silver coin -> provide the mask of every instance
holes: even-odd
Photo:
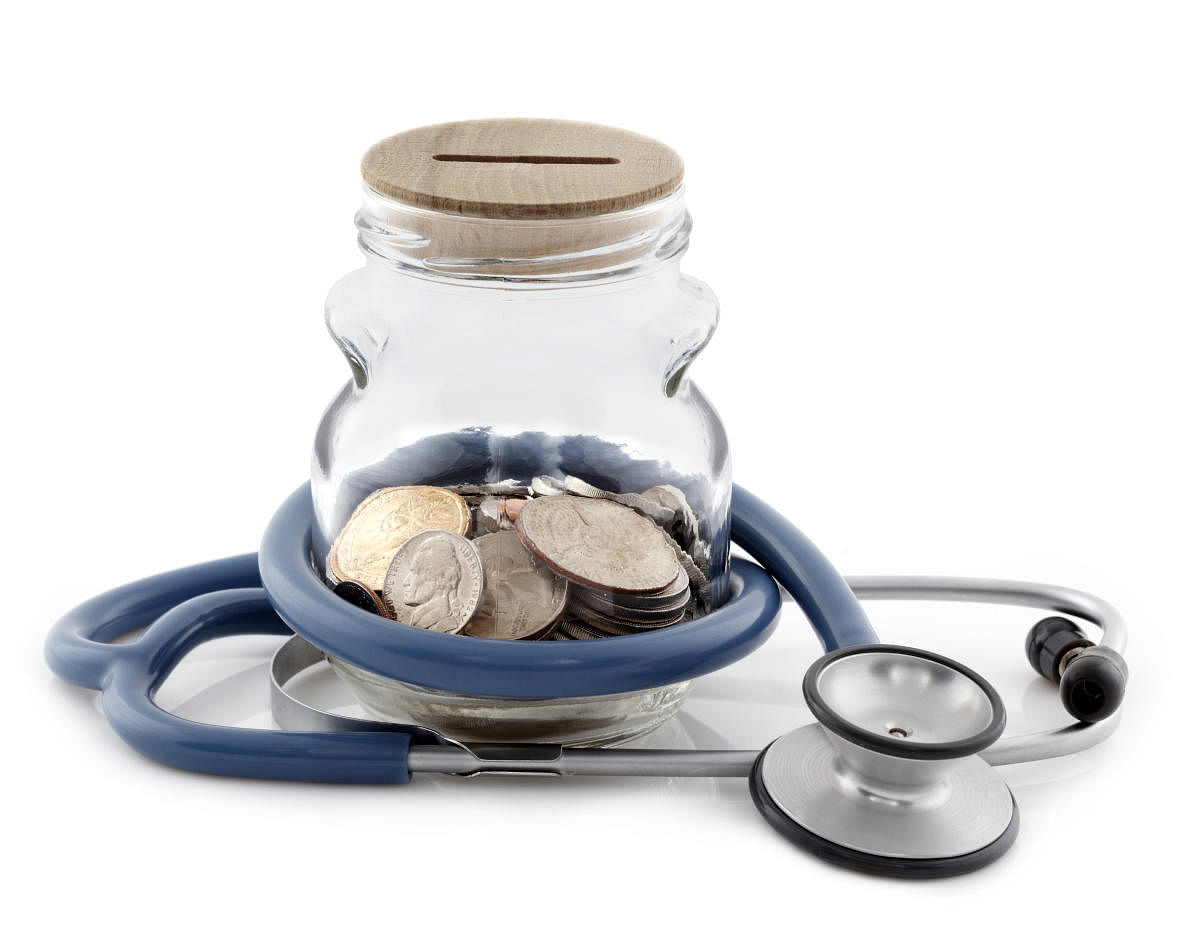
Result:
[[[430,530],[419,533],[408,540],[398,549],[386,572],[382,596],[398,621],[409,625],[451,634],[458,633],[477,611],[485,589],[485,574],[482,560],[476,547],[462,536],[448,531]]]
[[[570,638],[578,640],[608,638],[610,634],[594,628],[580,620],[567,620],[559,625],[558,631]]]
[[[565,489],[561,480],[549,475],[544,475],[535,477],[531,480],[530,489],[534,496],[552,496],[565,493]]]
[[[646,630],[648,628],[624,626],[617,624],[611,624],[602,620],[580,616],[574,621],[582,623],[591,629],[606,636],[617,636],[632,635]]]
[[[474,542],[482,558],[486,580],[484,595],[478,611],[461,632],[466,635],[497,639],[523,639],[543,633],[563,613],[568,597],[568,581],[554,573],[533,556],[516,533],[510,530],[477,537]]]
[[[612,501],[634,509],[659,525],[675,550],[678,560],[689,576],[694,594],[707,607],[710,598],[708,576],[710,546],[699,537],[699,525],[695,514],[681,489],[669,484],[654,486],[638,494],[630,492],[620,493],[601,489],[573,475],[567,475],[561,479],[547,474],[533,478],[530,488],[535,496],[550,496],[566,494]]]
[[[582,587],[579,592],[598,602],[615,604],[626,608],[658,610],[684,606],[691,597],[689,575],[681,564],[676,581],[663,591],[648,595],[631,595]]]
[[[634,509],[648,517],[661,526],[668,527],[680,517],[674,508],[664,506],[642,494],[614,492],[599,488],[573,475],[567,475],[560,481],[547,476],[542,479],[557,490],[545,493],[567,493],[584,497],[599,498],[613,501]]]
[[[680,621],[686,611],[686,607],[663,612],[651,611],[630,611],[616,613],[592,606],[585,600],[577,596],[572,599],[569,612],[589,622],[597,621],[638,630],[668,626]]]
[[[659,624],[634,623],[614,620],[582,609],[572,612],[572,619],[585,623],[597,631],[612,635],[628,635],[660,629],[682,622],[682,616],[678,616],[667,622]]]
[[[573,598],[574,603],[606,618],[638,624],[666,624],[672,622],[681,616],[687,608],[689,601],[685,601],[675,606],[660,609],[627,607],[587,596],[578,587]]]
[[[673,512],[673,523],[661,525],[667,528],[682,547],[690,552],[698,536],[698,520],[684,493],[674,485],[659,485],[643,491],[640,496]]]
[[[537,497],[523,506],[517,521],[517,529],[528,548],[554,571],[578,583],[601,590],[630,594],[652,594],[666,589],[677,580],[679,565],[670,541],[660,528],[633,510],[611,501],[566,495]]]
[[[472,536],[477,537],[482,534],[488,534],[497,532],[502,529],[505,518],[502,510],[503,500],[497,497],[485,497],[479,499],[479,503],[475,505],[470,505],[472,516]]]

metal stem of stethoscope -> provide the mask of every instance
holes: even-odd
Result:
[[[542,650],[489,640],[454,638],[368,617],[331,593],[311,565],[311,498],[303,485],[278,509],[258,555],[238,556],[153,576],[98,595],[62,616],[46,640],[46,660],[62,678],[101,691],[105,717],[128,743],[146,756],[186,770],[259,778],[351,782],[406,782],[410,773],[662,776],[748,776],[751,797],[767,821],[785,837],[827,860],[859,870],[905,877],[945,876],[976,869],[1002,855],[1015,838],[1019,817],[1013,796],[992,766],[1055,757],[1088,748],[1112,734],[1125,687],[1124,624],[1116,610],[1088,594],[1052,586],[995,580],[878,577],[845,580],[803,534],[760,500],[735,485],[731,514],[732,538],[763,567],[742,560],[731,563],[732,597],[693,628],[589,643],[552,643],[555,658],[542,658]],[[803,695],[817,722],[790,732],[758,751],[567,748],[552,744],[463,744],[424,727],[349,718],[315,709],[288,694],[287,681],[329,655],[408,684],[508,698],[559,698],[635,691],[706,674],[751,651],[778,618],[781,584],[800,606],[828,651],[804,673]],[[968,600],[1052,610],[1026,636],[1025,653],[1034,670],[1057,685],[1064,707],[1080,723],[999,741],[1007,718],[1000,696],[986,680],[965,666],[930,652],[879,643],[858,599]],[[184,656],[208,639],[285,631],[302,633],[282,646],[270,664],[272,712],[281,730],[217,726],[177,717],[155,704],[154,694]],[[1104,635],[1096,645],[1067,617],[1094,622]],[[145,628],[133,643],[117,643],[120,635]]]
[[[1106,601],[1082,591],[1053,585],[997,579],[903,576],[863,576],[846,578],[847,582],[859,600],[904,600],[949,601],[998,604],[1052,611],[1090,622],[1102,631],[1100,645],[1119,653],[1125,650],[1127,634],[1125,622],[1119,611]],[[980,754],[993,767],[1063,756],[1095,746],[1109,737],[1119,724],[1119,712],[1093,723],[1076,722],[1057,729],[1003,738]]]
[[[702,750],[567,748],[556,745],[459,743],[420,727],[352,718],[322,711],[293,697],[284,687],[293,676],[324,659],[324,654],[300,637],[294,637],[281,646],[271,664],[271,699],[273,716],[282,729],[301,731],[346,731],[421,730],[409,753],[409,770],[459,775],[498,774],[735,777],[747,777],[760,754],[759,750]],[[847,577],[848,585],[861,600],[921,600],[1003,604],[1053,611],[1091,622],[1102,631],[1101,645],[1119,652],[1125,647],[1126,629],[1120,613],[1107,602],[1081,591],[1051,585],[991,579],[891,576]],[[996,766],[1063,756],[1094,746],[1110,736],[1119,722],[1119,712],[1095,723],[1076,722],[1057,729],[1002,739],[979,753],[987,763]]]
[[[315,709],[287,693],[287,680],[324,659],[321,651],[298,635],[280,647],[270,666],[273,717],[285,729],[331,732],[393,730],[410,738],[408,771],[470,776],[482,774],[719,777],[748,777],[751,796],[762,817],[785,838],[826,860],[858,871],[902,877],[943,877],[974,871],[1000,858],[1014,842],[1020,822],[1016,800],[993,766],[1061,756],[1095,745],[1114,731],[1124,679],[1124,622],[1108,603],[1082,592],[1054,586],[1000,580],[906,577],[847,578],[856,598],[982,602],[1051,610],[1094,623],[1102,630],[1102,645],[1095,646],[1060,616],[1041,621],[1026,639],[1027,654],[1037,670],[1060,683],[1060,693],[1067,697],[1069,663],[1087,657],[1096,663],[1083,669],[1077,682],[1097,685],[1101,698],[1090,702],[1099,721],[1001,740],[1007,717],[1003,702],[991,684],[962,664],[928,651],[869,643],[833,649],[809,668],[803,682],[804,699],[818,721],[781,736],[762,750],[564,748],[555,744],[461,743],[426,728],[353,719]],[[1110,685],[1103,672],[1118,672]]]

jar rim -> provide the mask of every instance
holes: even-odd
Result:
[[[591,216],[516,219],[470,216],[425,209],[387,197],[364,183],[362,208],[355,215],[359,247],[369,257],[378,259],[395,269],[448,281],[463,281],[475,284],[575,285],[643,273],[685,252],[692,222],[684,204],[684,189],[681,185],[667,196],[623,210]]]

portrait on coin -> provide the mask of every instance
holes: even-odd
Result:
[[[466,605],[460,598],[459,592],[463,577],[454,544],[448,537],[434,536],[423,542],[414,554],[410,569],[399,584],[400,601],[412,610],[404,621],[414,626],[450,633],[456,632],[462,621],[462,612]]]

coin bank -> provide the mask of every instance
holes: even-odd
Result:
[[[938,877],[975,871],[1008,851],[1019,829],[1016,800],[995,766],[1067,755],[1104,741],[1116,727],[1126,683],[1124,620],[1110,604],[1082,591],[1031,582],[915,576],[843,577],[799,529],[731,479],[730,449],[719,416],[689,375],[692,362],[714,334],[718,304],[704,284],[680,272],[692,227],[684,203],[682,160],[670,147],[630,132],[581,123],[521,119],[449,123],[407,131],[373,144],[362,161],[363,203],[354,222],[365,263],[332,286],[326,324],[351,373],[316,427],[311,480],[286,497],[267,528],[259,551],[146,578],[88,600],[60,618],[46,640],[46,661],[65,680],[100,691],[105,716],[118,734],[143,755],[183,769],[223,775],[333,782],[407,782],[411,773],[747,777],[750,797],[771,827],[825,861],[890,877]],[[660,725],[679,709],[695,679],[737,661],[769,638],[781,611],[781,587],[795,600],[828,652],[801,674],[804,699],[815,720],[755,750],[615,747]],[[997,603],[1048,611],[1027,634],[1025,656],[1059,692],[1066,724],[1004,738],[1007,711],[997,690],[971,668],[932,652],[879,642],[860,602],[872,598]],[[251,634],[286,635],[265,672],[276,729],[228,727],[189,721],[159,708],[154,695],[184,655],[208,639]],[[352,689],[368,718],[319,710],[296,696],[293,677],[327,663]],[[730,559],[731,541],[751,557]]]
[[[678,590],[660,607],[663,572],[625,592],[599,574],[592,582],[567,579],[570,600],[543,642],[649,631],[700,617],[727,598],[731,477],[730,449],[719,415],[689,375],[690,364],[714,334],[718,302],[708,287],[680,270],[692,228],[684,200],[682,158],[663,143],[620,129],[552,120],[494,120],[444,124],[404,132],[372,145],[362,160],[363,202],[355,223],[365,262],[334,285],[326,303],[326,323],[352,374],[319,423],[312,461],[313,551],[331,583],[354,577],[382,593],[384,573],[408,531],[437,525],[472,540],[516,530],[518,506],[550,492],[593,494],[637,526],[651,510],[697,581],[671,560],[665,579]],[[332,663],[374,716],[412,718],[458,735],[486,726],[493,735],[577,742],[610,741],[643,732],[671,716],[686,694],[690,681],[582,698],[498,698],[404,683],[333,657]],[[622,527],[598,537],[582,525],[547,539],[541,565],[552,574],[578,576],[563,559],[587,559],[586,542],[620,546]],[[651,529],[611,551],[627,570],[672,550]],[[407,485],[445,489],[391,492]],[[681,586],[690,601],[679,607]]]

